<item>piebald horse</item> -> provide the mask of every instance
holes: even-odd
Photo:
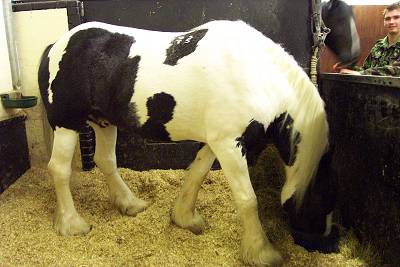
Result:
[[[96,22],[89,22],[78,26],[64,35],[55,43],[47,48],[43,55],[39,71],[39,87],[49,122],[54,132],[53,148],[48,168],[54,180],[57,202],[54,224],[55,230],[62,235],[79,235],[88,233],[92,227],[77,213],[70,190],[71,163],[78,138],[78,130],[88,123],[93,127],[96,137],[95,163],[105,175],[111,200],[122,214],[134,216],[146,209],[149,203],[136,197],[123,181],[117,169],[115,150],[117,127],[133,126],[146,138],[177,141],[194,140],[204,144],[187,171],[184,182],[172,210],[172,220],[179,226],[200,234],[204,228],[204,220],[195,207],[198,191],[213,162],[218,159],[230,186],[243,228],[241,251],[243,261],[252,264],[268,266],[278,264],[282,261],[280,254],[269,241],[259,220],[256,196],[250,181],[246,157],[247,152],[260,139],[273,142],[277,147],[286,165],[286,180],[282,190],[281,203],[290,214],[291,224],[295,226],[299,221],[298,233],[313,231],[300,211],[308,208],[303,202],[309,194],[307,190],[317,171],[321,159],[328,150],[328,127],[323,101],[307,75],[294,59],[280,46],[244,22],[238,21],[212,21],[185,32],[158,32],[112,25]],[[318,231],[326,236],[330,235],[329,215],[334,207],[329,206],[318,213]],[[321,169],[324,176],[330,176],[326,163]]]

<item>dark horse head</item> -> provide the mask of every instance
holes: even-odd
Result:
[[[283,207],[287,213],[294,242],[312,251],[316,250],[327,253],[338,251],[339,236],[338,229],[332,222],[332,218],[336,200],[337,184],[337,176],[332,164],[332,154],[334,149],[331,145],[323,154],[319,162],[319,166],[315,173],[314,179],[304,193],[303,200],[300,206],[295,194],[291,195],[290,190],[283,189],[281,199]],[[335,53],[340,61],[339,65],[346,66],[351,65],[358,60],[360,53],[359,37],[355,25],[353,13],[351,7],[340,0],[331,0],[322,4],[322,17],[325,24],[331,30],[325,41],[326,45]],[[285,155],[290,155],[289,149],[285,143],[281,143],[274,141],[283,159],[285,159]],[[283,125],[278,124],[280,130],[291,125]],[[298,151],[292,149],[295,158]],[[291,121],[286,119],[283,123],[287,124]],[[284,160],[287,165],[291,161]],[[282,130],[279,133],[282,140]],[[299,135],[299,141],[303,138]]]
[[[321,123],[315,123],[310,127],[299,128],[300,131],[295,130],[295,120],[287,113],[283,113],[274,120],[268,127],[266,133],[263,125],[255,121],[250,124],[246,130],[241,141],[246,149],[246,155],[249,165],[253,165],[261,151],[269,144],[273,144],[278,151],[284,167],[286,179],[281,192],[281,203],[286,214],[292,235],[296,244],[300,245],[311,251],[318,251],[326,253],[338,251],[339,236],[338,229],[332,222],[333,211],[335,207],[337,188],[337,174],[332,165],[332,156],[334,149],[333,145],[329,144],[328,129],[324,114],[318,119]],[[310,170],[314,178],[304,186],[305,170]],[[300,202],[297,192],[303,192]],[[302,106],[307,109],[310,103]]]
[[[336,226],[332,224],[332,218],[336,200],[337,184],[337,176],[332,164],[332,154],[334,149],[331,145],[322,156],[319,162],[319,166],[315,173],[314,180],[306,190],[300,206],[295,194],[291,195],[287,194],[283,191],[282,204],[288,215],[293,238],[296,243],[311,251],[316,250],[327,253],[338,251],[339,234]],[[322,17],[325,24],[331,30],[325,41],[327,46],[335,53],[340,61],[339,65],[346,66],[351,65],[357,61],[360,53],[359,37],[355,25],[353,13],[351,7],[340,0],[331,0],[322,4]],[[280,151],[286,151],[283,155],[288,155],[288,148],[281,150],[285,148],[285,144],[274,142]],[[291,121],[286,119],[285,124]],[[285,129],[281,125],[279,129]],[[279,134],[282,136],[282,130]],[[294,151],[295,154],[299,152]]]
[[[339,248],[339,232],[337,226],[333,224],[333,211],[335,207],[337,188],[337,175],[331,164],[332,160],[332,147],[329,152],[325,153],[320,160],[319,167],[314,180],[305,193],[301,207],[297,207],[294,197],[290,198],[282,204],[284,209],[288,214],[291,231],[295,243],[302,246],[310,251],[319,251],[325,253],[338,252]]]
[[[285,113],[280,116],[268,127],[267,134],[267,143],[273,143],[277,149],[284,164],[286,175],[286,180],[281,192],[281,203],[289,219],[289,224],[295,243],[302,246],[311,251],[317,250],[326,253],[338,251],[339,236],[337,227],[332,224],[333,211],[335,207],[337,188],[337,176],[332,164],[332,154],[334,150],[333,146],[328,144],[327,137],[321,137],[321,141],[316,141],[319,133],[311,137],[312,141],[308,142],[310,136],[297,132],[293,132],[294,124],[295,123],[291,116]],[[312,156],[317,163],[314,170],[314,178],[308,186],[302,186],[300,180],[296,181],[296,177],[301,176],[308,161]],[[300,201],[296,193],[304,187],[302,201]],[[315,148],[321,145],[320,152],[321,158],[313,157],[318,153]],[[320,130],[311,129],[311,131],[319,132]],[[319,128],[325,131],[325,126]]]
[[[359,36],[356,27],[353,12],[351,7],[341,0],[329,0],[331,1],[322,3],[321,15],[324,23],[331,31],[327,36],[325,42],[328,47],[335,53],[339,60],[339,66],[348,66],[356,63],[360,55],[360,45]]]

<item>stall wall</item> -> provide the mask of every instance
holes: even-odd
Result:
[[[156,1],[152,0],[144,1],[120,0],[92,0],[84,2],[84,20],[89,21],[101,21],[118,25],[162,31],[184,31],[212,20],[243,20],[276,42],[282,45],[299,63],[304,69],[309,70],[311,54],[312,36],[310,23],[311,1],[307,0],[236,0],[190,0]]]
[[[332,167],[337,172],[338,196],[337,208],[339,209],[342,220],[341,224],[346,227],[352,227],[354,231],[361,240],[372,245],[372,249],[377,251],[387,265],[380,266],[400,266],[399,250],[400,246],[400,118],[400,79],[392,77],[368,76],[364,75],[356,76],[333,74],[322,74],[320,88],[322,96],[325,101],[330,129],[330,141],[333,156]]]
[[[0,94],[6,93],[12,90],[12,80],[10,67],[9,60],[9,56],[6,35],[5,23],[3,11],[3,2],[0,2],[0,71]],[[0,121],[8,118],[12,115],[4,109],[2,105],[0,105]]]
[[[6,37],[5,23],[4,19],[3,8],[3,2],[0,2],[0,60],[0,69],[2,70],[0,74],[0,93],[3,93],[8,91],[12,89],[12,85],[11,72],[9,62],[8,60],[9,56]]]
[[[68,31],[68,23],[67,12],[64,7],[63,9],[55,9],[28,11],[13,12],[15,27],[15,33],[14,35],[18,50],[21,69],[22,90],[24,95],[32,95],[39,96],[38,105],[32,108],[24,110],[27,114],[26,126],[31,164],[33,166],[46,164],[49,156],[49,138],[43,138],[46,133],[42,130],[46,120],[43,116],[42,104],[38,87],[37,76],[37,71],[42,53],[47,46],[52,43],[65,32]]]

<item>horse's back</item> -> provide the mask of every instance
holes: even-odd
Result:
[[[84,124],[88,116],[105,118],[115,125],[123,124],[128,119],[130,124],[143,125],[151,118],[149,107],[151,103],[162,111],[169,111],[171,119],[163,120],[172,140],[190,139],[205,141],[207,134],[203,122],[212,120],[216,127],[226,124],[233,117],[237,123],[237,134],[253,119],[267,123],[273,120],[276,114],[284,111],[289,84],[286,77],[278,67],[283,56],[287,56],[281,47],[247,24],[240,21],[212,21],[186,32],[158,32],[118,26],[95,22],[84,23],[68,32],[55,43],[49,53],[49,86],[41,86],[41,90],[47,110],[54,125],[75,129]],[[134,109],[129,108],[129,102],[134,102]]]
[[[197,42],[196,47],[190,55],[180,58],[177,65],[169,65],[150,55],[151,51],[145,50],[141,51],[142,57],[134,92],[133,101],[137,106],[140,123],[144,123],[149,119],[147,105],[147,99],[162,92],[172,95],[177,103],[174,109],[174,117],[166,126],[171,135],[172,139],[179,140],[188,138],[206,142],[212,132],[226,130],[229,134],[240,135],[249,122],[254,119],[267,123],[273,120],[277,112],[283,112],[285,97],[276,96],[278,91],[285,95],[284,89],[288,86],[285,76],[273,65],[280,61],[279,55],[284,50],[250,26],[240,21],[212,21],[196,28],[182,35],[194,36],[197,32],[206,31],[205,35]],[[269,47],[273,50],[268,54]],[[230,122],[234,117],[235,123]]]

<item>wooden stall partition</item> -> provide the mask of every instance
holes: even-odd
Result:
[[[320,92],[325,102],[330,128],[330,142],[332,149],[332,167],[337,173],[338,196],[336,206],[339,211],[341,219],[341,224],[347,228],[351,228],[362,243],[371,245],[371,250],[382,258],[383,262],[380,266],[400,266],[399,250],[400,246],[400,141],[400,85],[400,79],[393,77],[387,77],[363,75],[357,76],[330,74],[320,74]]]
[[[357,63],[358,66],[362,66],[364,60],[377,40],[383,38],[386,34],[383,25],[383,16],[382,12],[386,6],[382,5],[368,5],[364,6],[358,5],[353,7],[353,11],[355,16],[356,22],[356,26],[360,36],[361,54],[359,61]],[[329,72],[333,72],[332,66],[338,61],[335,56],[328,48],[324,48],[321,54],[320,65],[320,73]]]

